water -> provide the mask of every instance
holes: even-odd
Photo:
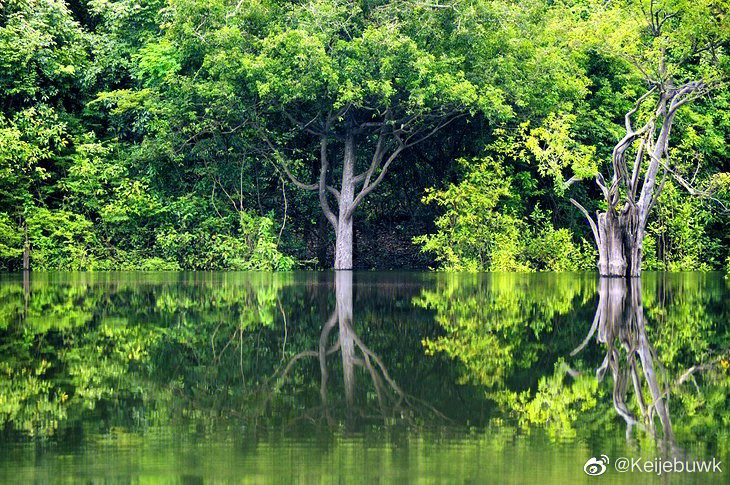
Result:
[[[591,274],[539,274],[329,273],[297,272],[285,274],[235,273],[43,273],[0,275],[0,482],[5,483],[320,483],[342,482],[485,483],[590,483],[600,479],[616,483],[728,483],[730,460],[730,353],[730,282],[719,273],[645,274],[640,282],[602,280]],[[617,472],[619,456],[643,462],[659,457],[673,462],[719,459],[723,473]],[[609,457],[603,477],[589,477],[583,470],[587,459]]]

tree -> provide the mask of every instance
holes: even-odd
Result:
[[[0,261],[1,267],[19,266],[17,259],[22,253],[24,269],[28,269],[32,239],[28,229],[29,223],[37,214],[37,210],[56,195],[56,183],[60,177],[62,161],[73,154],[78,143],[74,112],[79,110],[84,96],[84,88],[81,75],[89,60],[85,49],[88,44],[88,37],[75,20],[65,3],[30,0],[11,0],[0,5]]]
[[[334,269],[353,269],[353,223],[355,211],[382,182],[392,164],[405,152],[437,133],[469,110],[479,109],[494,114],[505,109],[498,91],[471,83],[463,67],[464,62],[441,44],[419,37],[412,27],[424,16],[437,15],[436,10],[410,3],[399,7],[373,7],[366,2],[352,4],[329,0],[291,8],[284,17],[287,23],[273,28],[258,40],[256,50],[246,61],[244,78],[251,86],[256,103],[254,124],[287,175],[298,188],[318,192],[320,207],[336,234]],[[317,181],[313,183],[302,182],[284,149],[284,140],[304,134],[318,146],[318,163],[314,164]]]
[[[727,58],[724,52],[729,38],[727,3],[708,0],[699,2],[644,0],[628,0],[606,4],[591,3],[574,9],[578,16],[588,17],[587,21],[577,21],[579,41],[592,50],[621,60],[631,72],[636,88],[644,91],[624,116],[624,134],[612,150],[609,183],[597,169],[594,180],[601,191],[605,205],[594,221],[581,203],[570,200],[587,218],[598,248],[598,269],[602,276],[638,277],[641,272],[643,245],[650,213],[663,189],[668,174],[692,193],[700,193],[678,173],[670,154],[671,131],[680,108],[696,100],[722,85],[727,77]],[[532,148],[546,171],[558,171],[565,165],[576,165],[572,153],[563,154],[554,146],[546,148],[533,139]],[[584,169],[577,172],[564,183],[561,190],[586,177]],[[544,131],[541,141],[550,146],[549,136]],[[597,32],[596,38],[586,39],[586,32]]]
[[[595,256],[589,242],[583,240],[577,245],[570,230],[565,228],[555,229],[548,211],[541,210],[538,202],[531,206],[529,199],[534,197],[537,180],[528,172],[513,173],[519,170],[520,140],[499,134],[500,138],[487,149],[491,155],[474,161],[460,160],[458,165],[466,170],[459,184],[451,184],[443,190],[428,189],[423,201],[438,204],[445,212],[435,220],[437,233],[415,237],[414,242],[422,245],[422,251],[433,253],[442,270],[461,271],[572,271],[589,269]]]

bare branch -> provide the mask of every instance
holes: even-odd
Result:
[[[282,225],[279,231],[277,239],[277,247],[279,245],[283,231],[285,227],[287,221],[288,203],[285,188],[285,184],[283,178],[280,178],[281,182],[283,199],[284,205],[283,216],[283,220]],[[286,321],[286,317],[284,316],[284,317]],[[283,308],[282,311],[283,314]]]
[[[649,208],[649,212],[656,203],[662,191],[666,181],[668,172],[667,168],[665,166],[661,181],[658,188],[654,193],[650,201]]]
[[[317,136],[321,136],[324,132],[312,129],[311,126],[314,122],[320,119],[319,113],[313,118],[307,122],[303,122],[294,118],[286,109],[282,109],[282,111],[286,118],[287,118],[300,129],[306,132]]]
[[[573,198],[570,198],[570,202],[580,210],[584,215],[588,221],[593,233],[596,242],[600,247],[601,241],[598,229],[596,224],[590,216],[585,208]]]
[[[357,207],[367,195],[381,183],[390,165],[407,146],[401,143],[388,158],[383,166],[379,175],[372,184],[363,187],[359,193],[355,198],[351,206],[346,213],[345,217],[351,217]]]
[[[327,148],[327,135],[322,135],[320,139],[320,157],[321,161],[319,183],[319,197],[320,205],[326,217],[336,231],[338,223],[337,218],[332,211],[327,200],[326,192],[327,190],[326,180],[328,167]]]
[[[723,354],[716,358],[708,362],[701,364],[697,364],[692,366],[688,369],[678,378],[673,382],[673,387],[677,387],[684,383],[688,379],[694,374],[698,372],[702,372],[713,368],[717,366],[721,361],[727,357],[730,353],[727,349]]]
[[[462,117],[466,115],[465,113],[460,113],[445,120],[445,121],[438,125],[425,135],[415,141],[409,142],[410,139],[418,133],[415,133],[405,139],[405,149],[413,146],[424,141],[455,120]]]
[[[587,335],[584,339],[570,354],[571,357],[579,353],[587,344],[593,336],[599,325],[600,319],[602,312],[603,307],[599,305],[594,317],[591,327]],[[587,211],[583,213],[588,217]]]
[[[648,142],[648,136],[645,135],[642,139],[637,150],[634,163],[632,170],[631,178],[629,182],[629,197],[632,201],[635,199],[636,193],[642,158],[643,158],[645,147]]]
[[[672,115],[683,105],[689,102],[693,101],[706,94],[707,86],[701,81],[692,81],[694,82],[689,82],[683,85],[673,97],[667,113],[667,117]]]
[[[626,134],[615,146],[612,153],[612,161],[614,173],[614,179],[610,192],[614,193],[617,189],[616,183],[622,180],[628,180],[628,167],[625,162],[625,152],[635,140],[653,128],[653,120],[651,120],[640,129],[636,131],[631,130],[629,116],[627,113],[626,123],[629,129]]]
[[[710,200],[716,203],[722,207],[723,211],[728,211],[728,209],[724,202],[712,196],[710,192],[702,191],[695,188],[675,170],[671,168],[668,164],[660,159],[658,162],[664,169],[664,170],[669,172],[672,176],[689,194]]]
[[[423,136],[413,141],[409,141],[420,132],[413,133],[404,140],[400,138],[399,130],[395,130],[393,134],[399,145],[391,154],[383,165],[380,173],[373,183],[369,183],[370,178],[379,165],[379,163],[374,155],[374,158],[370,168],[365,175],[363,187],[353,201],[351,206],[346,213],[345,217],[351,217],[357,207],[367,195],[371,192],[381,183],[385,176],[390,165],[402,151],[424,141],[433,135],[453,121],[461,117],[465,116],[465,113],[459,113],[449,117],[440,123]],[[376,155],[382,160],[384,153]]]
[[[311,191],[319,190],[320,183],[306,184],[297,179],[290,171],[283,157],[277,148],[273,144],[260,127],[257,126],[257,130],[264,141],[279,161],[281,168],[295,186],[301,189]],[[325,185],[325,189],[339,199],[340,195],[339,191],[330,185]],[[274,168],[279,168],[275,163]]]
[[[609,192],[607,186],[606,188],[605,180],[603,176],[600,172],[598,172],[595,177],[595,181],[597,185],[598,185],[602,192],[606,201],[610,202]]]
[[[625,118],[625,127],[627,134],[634,132],[631,125],[631,117],[635,114],[646,99],[649,96],[656,90],[656,86],[654,86],[637,100],[633,108],[626,113]]]
[[[386,122],[381,123],[380,131],[375,149],[369,169],[365,172],[358,175],[353,179],[353,183],[357,184],[364,181],[363,188],[367,187],[372,176],[381,163],[385,153],[385,149],[383,141],[385,137],[385,132],[387,125],[387,118],[389,118],[389,114],[386,114]]]
[[[289,170],[286,163],[281,162],[281,167],[285,173],[289,178],[295,186],[299,187],[300,189],[313,191],[319,189],[319,183],[309,184],[305,184],[297,179]]]

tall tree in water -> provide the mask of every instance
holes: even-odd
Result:
[[[570,200],[587,218],[598,248],[598,269],[602,276],[638,277],[641,271],[643,244],[650,213],[664,187],[665,181],[669,175],[692,193],[700,193],[679,172],[671,156],[672,139],[670,135],[679,110],[722,85],[727,78],[728,59],[726,53],[730,30],[727,2],[710,0],[693,1],[675,0],[627,0],[619,2],[592,2],[571,6],[570,13],[580,19],[571,27],[578,31],[578,42],[594,54],[603,55],[618,61],[633,77],[636,90],[635,104],[624,114],[624,133],[612,149],[609,180],[596,170],[595,181],[601,192],[604,206],[594,220],[579,201]],[[569,154],[560,155],[560,146],[545,147],[535,142],[532,147],[546,172],[559,170],[562,165],[574,164],[576,158]],[[587,175],[578,171],[563,184],[563,190]],[[549,145],[551,136],[542,131],[542,141]]]
[[[161,16],[161,34],[139,50],[137,76],[142,90],[118,91],[103,99],[117,101],[117,112],[141,106],[156,119],[152,128],[167,135],[154,145],[159,152],[172,145],[171,160],[191,153],[198,171],[211,170],[229,180],[230,166],[242,159],[251,160],[256,169],[271,174],[273,168],[299,188],[317,193],[320,209],[336,233],[335,269],[353,268],[354,213],[386,177],[391,167],[409,150],[436,136],[456,119],[479,112],[493,120],[511,115],[503,91],[495,87],[497,76],[468,58],[469,39],[475,32],[458,25],[478,22],[486,36],[501,27],[492,19],[501,14],[487,2],[478,3],[479,16],[456,1],[442,8],[412,1],[386,2],[331,0],[288,2],[172,0]],[[213,191],[230,193],[223,179]],[[230,199],[240,211],[244,195]],[[244,175],[236,174],[235,185],[243,187]]]
[[[283,16],[285,24],[272,29],[259,39],[245,75],[257,100],[254,123],[285,173],[298,188],[318,192],[320,207],[336,234],[334,269],[353,268],[353,215],[369,194],[381,184],[393,163],[406,151],[433,136],[467,111],[481,108],[492,113],[505,110],[499,91],[480,88],[470,81],[463,57],[454,56],[439,38],[426,35],[414,26],[427,30],[432,17],[440,15],[438,10],[409,1],[394,5],[324,0],[291,7]],[[302,134],[316,147],[318,162],[309,162],[311,182],[306,181],[282,143],[285,138]]]

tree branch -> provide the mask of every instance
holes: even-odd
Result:
[[[605,180],[603,176],[600,172],[598,172],[595,177],[595,181],[597,185],[598,185],[602,192],[606,201],[610,203],[610,200],[608,188],[606,187]]]
[[[327,148],[327,135],[325,134],[320,137],[320,157],[321,161],[319,183],[319,197],[320,205],[326,217],[336,232],[338,223],[337,218],[331,209],[327,200],[327,187],[326,180],[328,167]]]
[[[706,90],[706,85],[701,81],[692,81],[694,82],[689,82],[680,87],[677,92],[673,97],[672,101],[668,110],[667,116],[673,115],[681,106],[702,96]]]
[[[404,142],[405,148],[411,147],[427,139],[449,124],[453,121],[457,119],[466,115],[466,113],[460,113],[446,119],[444,122],[438,125],[425,135],[413,142],[409,142],[410,139],[418,133],[415,133],[405,139]]]
[[[598,229],[595,223],[585,208],[573,198],[570,198],[570,202],[580,210],[584,215],[588,221],[593,233],[596,242],[600,247],[601,241]]]
[[[319,190],[320,183],[306,184],[297,179],[288,168],[286,162],[284,162],[284,158],[268,137],[258,125],[257,130],[264,141],[276,156],[282,169],[294,185],[301,189],[311,191]],[[326,190],[330,192],[339,200],[340,195],[339,191],[332,186],[328,185],[325,185]]]
[[[574,175],[575,176],[571,176],[564,184],[564,187],[567,188],[574,184],[575,183],[581,180],[580,178]]]
[[[380,164],[378,159],[382,160],[384,153],[378,155],[377,151],[382,147],[379,140],[378,146],[369,170],[365,174],[364,179],[364,184],[361,190],[355,198],[351,206],[346,213],[345,217],[351,217],[355,210],[365,197],[377,187],[381,183],[385,176],[390,165],[402,151],[424,141],[433,135],[453,121],[461,117],[465,116],[465,113],[459,113],[449,117],[429,131],[423,136],[413,141],[409,141],[420,132],[413,133],[404,140],[400,138],[398,129],[392,133],[398,141],[399,145],[391,154],[383,165],[380,173],[372,184],[369,182],[374,172]],[[358,175],[357,179],[361,178]]]
[[[363,187],[359,193],[355,198],[351,206],[346,213],[345,217],[351,217],[357,207],[367,195],[375,189],[382,181],[390,165],[406,147],[402,142],[388,158],[382,168],[381,172],[372,184]]]
[[[321,136],[324,132],[314,130],[310,127],[316,120],[320,119],[320,115],[318,114],[311,120],[306,123],[296,119],[289,113],[284,109],[282,109],[283,115],[291,121],[294,124],[302,130],[306,132],[317,136]]]
[[[353,178],[353,183],[357,184],[364,181],[363,188],[367,187],[372,176],[375,171],[379,166],[384,156],[385,151],[383,142],[385,135],[385,131],[387,124],[387,119],[390,115],[386,115],[386,121],[381,124],[375,151],[373,155],[369,169]]]
[[[664,169],[665,173],[669,172],[672,176],[690,195],[702,197],[715,202],[722,207],[723,211],[727,211],[728,209],[722,201],[714,197],[708,192],[698,190],[695,188],[687,181],[680,174],[670,167],[668,163],[664,162],[660,158],[659,163]],[[657,201],[654,199],[650,207]],[[657,199],[660,191],[657,191]]]
[[[634,132],[631,125],[631,116],[636,113],[645,100],[649,96],[656,90],[656,86],[654,86],[637,100],[633,108],[626,113],[625,118],[625,127],[627,134]]]

